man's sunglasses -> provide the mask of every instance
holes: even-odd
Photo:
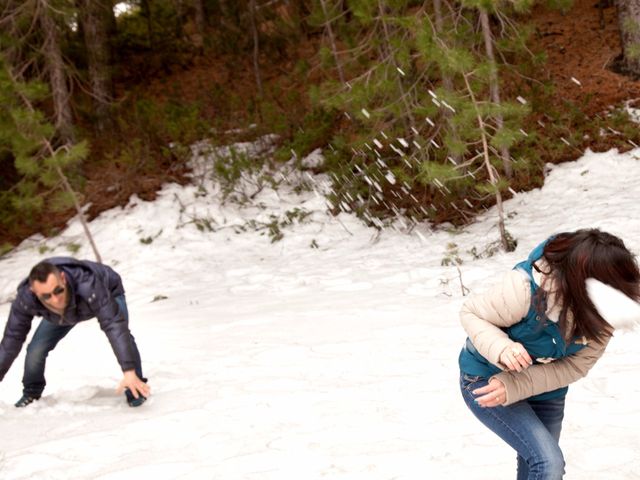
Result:
[[[59,285],[50,293],[44,293],[40,295],[39,296],[40,299],[44,300],[48,300],[53,296],[58,296],[65,292],[65,287],[60,285]]]

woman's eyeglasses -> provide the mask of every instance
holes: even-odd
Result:
[[[58,296],[65,292],[65,287],[60,285],[59,285],[50,293],[44,293],[40,295],[39,296],[40,299],[44,300],[48,300],[53,296]]]

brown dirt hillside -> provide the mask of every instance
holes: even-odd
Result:
[[[598,0],[574,0],[574,6],[565,13],[537,8],[533,13],[533,20],[536,26],[536,36],[533,49],[546,51],[548,56],[547,73],[555,85],[558,98],[570,100],[580,105],[587,112],[591,114],[600,113],[612,105],[618,105],[627,100],[635,100],[640,98],[640,82],[616,73],[611,68],[621,51],[616,9],[612,6],[600,9]],[[606,0],[599,0],[604,4]]]

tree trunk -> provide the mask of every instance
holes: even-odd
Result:
[[[338,54],[335,38],[331,24],[331,19],[329,16],[326,6],[326,0],[319,0],[322,8],[325,21],[325,24],[331,45],[332,51],[338,72],[340,81],[343,84],[345,84],[345,78],[340,60]]]
[[[193,21],[193,25],[187,25],[187,29],[189,41],[195,48],[198,54],[202,55],[204,52],[204,40],[206,32],[206,15],[203,0],[190,0],[189,15]]]
[[[476,99],[466,74],[463,74],[464,81],[471,100],[473,104],[479,129],[481,133],[481,138],[483,150],[482,151],[484,165],[488,175],[490,183],[495,189],[494,193],[496,201],[496,205],[498,212],[498,226],[502,247],[507,252],[515,250],[515,245],[509,240],[509,236],[506,231],[504,217],[504,211],[502,199],[498,183],[498,176],[490,160],[490,153],[486,127]]]
[[[20,22],[20,15],[15,13],[20,7],[20,0],[5,0],[0,3],[0,15],[2,34],[9,38],[16,39],[23,38],[24,22]],[[18,79],[23,80],[23,75],[21,70],[21,66],[24,62],[24,53],[20,47],[20,41],[3,44],[2,56],[7,65],[9,65]]]
[[[389,31],[389,27],[385,19],[385,10],[386,6],[382,0],[378,0],[378,10],[385,40],[385,46],[386,52],[394,69],[394,73],[398,87],[398,90],[405,108],[405,112],[406,118],[404,118],[405,128],[408,133],[411,129],[415,129],[416,124],[412,109],[408,99],[408,94],[405,90],[401,77],[399,73],[400,69],[397,63],[391,40],[391,32]]]
[[[438,35],[442,37],[444,30],[444,22],[442,12],[442,0],[433,0],[435,23],[435,28]],[[441,71],[443,88],[449,93],[454,92],[454,82],[449,72]],[[452,113],[449,109],[445,109],[444,114],[445,118],[448,122],[451,129],[451,134],[455,142],[457,142],[461,139],[455,126],[451,121]],[[449,156],[457,166],[460,164],[462,160],[460,155],[456,153]]]
[[[59,136],[63,143],[73,143],[74,139],[72,114],[70,104],[70,96],[64,64],[62,56],[59,38],[59,32],[53,14],[46,0],[39,0],[39,21],[43,31],[44,37],[44,44],[43,48],[53,101],[55,116],[55,126]]]
[[[226,17],[227,17],[231,16],[231,12],[226,0],[218,0],[217,4],[221,14],[221,16]]]
[[[257,27],[256,8],[256,4],[255,0],[249,0],[250,16],[251,26],[254,46],[253,51],[253,61],[255,77],[258,90],[259,97],[262,98],[263,96],[263,89],[260,72],[259,63],[259,35]]]
[[[186,20],[187,14],[186,16],[185,7],[183,4],[183,0],[173,0],[174,7],[175,11],[175,18],[174,29],[175,35],[178,40],[182,39],[184,35],[184,31],[183,26]]]
[[[621,40],[623,60],[623,64],[627,72],[640,77],[640,0],[616,0],[616,5],[618,13],[618,21]]]
[[[117,2],[119,1],[115,0],[105,0],[106,6],[108,6],[107,10],[105,13],[107,16],[107,32],[108,38],[114,38],[117,34],[117,20],[114,7]]]
[[[195,22],[198,33],[204,38],[206,25],[206,14],[203,2],[203,0],[194,0],[194,8]]]
[[[480,8],[479,12],[487,57],[491,65],[490,72],[490,91],[491,101],[499,107],[501,103],[498,76],[494,51],[493,50],[493,38],[487,12],[484,8]],[[511,179],[512,175],[512,164],[508,147],[502,147],[500,152],[506,177]],[[502,129],[504,124],[502,114],[496,115],[496,126],[498,131]]]
[[[63,184],[65,191],[72,197],[74,205],[83,229],[93,251],[97,262],[102,264],[102,259],[92,234],[87,223],[86,219],[77,195],[71,186],[66,176],[60,167],[56,166],[56,172],[59,176]]]
[[[153,35],[154,37],[153,31],[151,11],[151,7],[149,1],[150,0],[140,0],[141,15],[146,19],[147,35],[148,44],[150,49],[153,50],[154,43]]]
[[[97,131],[104,131],[110,124],[110,107],[113,100],[113,90],[110,60],[111,54],[108,34],[110,27],[112,9],[110,0],[82,0],[80,12],[84,33],[84,41],[87,54],[91,91],[93,98]]]

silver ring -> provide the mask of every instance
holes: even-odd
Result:
[[[521,353],[518,349],[514,348],[512,349],[512,353],[514,356],[518,356],[522,355],[522,351]]]

